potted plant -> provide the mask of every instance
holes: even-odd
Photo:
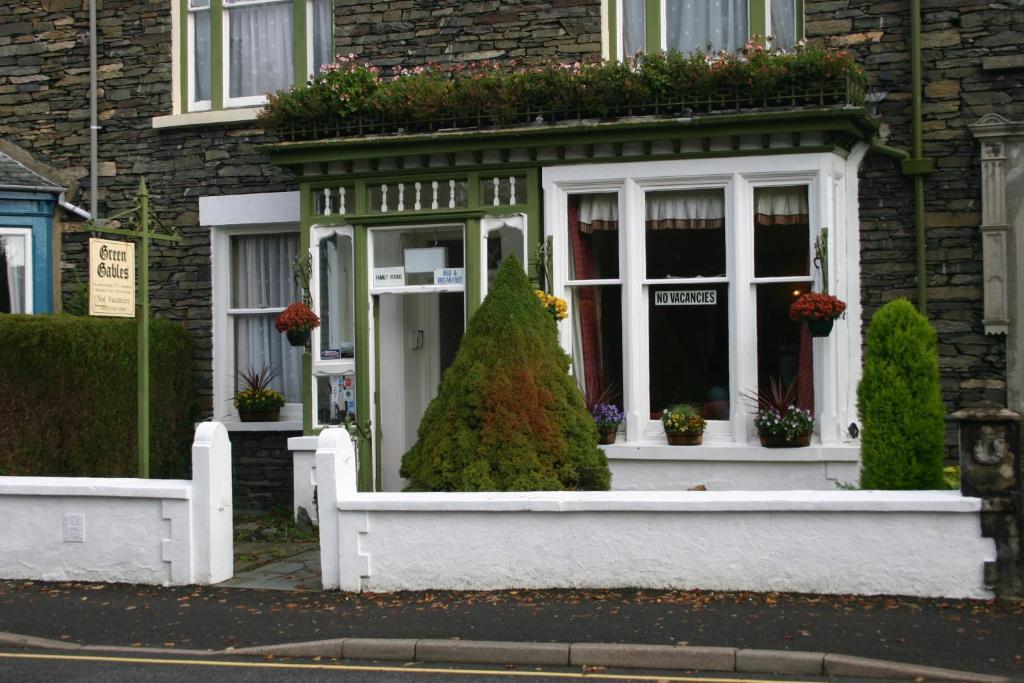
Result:
[[[669,445],[699,445],[702,441],[702,436],[706,426],[706,421],[697,408],[689,404],[680,403],[671,405],[662,411],[661,419]]]
[[[793,380],[784,391],[781,383],[774,378],[770,378],[768,388],[759,390],[756,396],[751,397],[756,400],[756,407],[754,425],[762,446],[770,448],[791,447],[804,447],[809,445],[815,422],[812,411],[796,406],[796,380]]]
[[[789,312],[791,319],[805,323],[813,337],[827,337],[832,329],[834,320],[840,317],[846,311],[846,304],[836,297],[826,293],[808,292],[799,297],[790,307]]]
[[[303,302],[296,302],[289,305],[277,318],[275,322],[276,329],[287,334],[289,342],[292,346],[306,346],[310,339],[311,331],[320,326],[320,321],[317,315]]]
[[[267,362],[258,370],[251,367],[240,374],[245,387],[234,395],[233,401],[239,415],[240,420],[244,422],[271,422],[278,421],[280,416],[280,409],[285,405],[285,399],[282,394],[270,388],[270,384],[280,373]]]
[[[615,443],[618,427],[624,418],[623,411],[613,404],[602,402],[597,402],[590,410],[600,435],[598,444],[607,445]]]

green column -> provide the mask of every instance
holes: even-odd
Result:
[[[138,398],[137,402],[138,418],[138,472],[140,478],[149,479],[150,446],[149,442],[150,424],[149,397],[149,308],[148,273],[149,249],[149,198],[144,178],[140,179],[139,194],[141,245],[139,258],[140,262],[137,266],[140,314],[137,323],[137,352]]]

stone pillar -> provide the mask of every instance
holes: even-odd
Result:
[[[958,410],[950,418],[958,422],[959,430],[961,492],[965,495],[982,498],[982,534],[996,540],[997,560],[994,566],[986,566],[986,584],[991,585],[999,597],[1024,597],[1024,498],[1022,494],[1022,476],[1020,414],[997,405],[985,405]]]

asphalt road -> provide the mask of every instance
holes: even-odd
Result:
[[[402,665],[369,662],[293,660],[229,660],[222,658],[187,658],[148,655],[60,654],[49,652],[0,650],[0,681],[16,681],[20,683],[106,683],[112,682],[193,683],[207,681],[219,683],[268,683],[273,682],[302,683],[438,683],[456,681],[460,683],[575,683],[581,681],[599,681],[603,683],[762,683],[800,683],[832,681],[839,683],[886,683],[880,679],[835,678],[800,676],[764,676],[748,674],[727,675],[723,674],[696,675],[650,671],[620,672],[598,669],[588,671],[529,668]]]

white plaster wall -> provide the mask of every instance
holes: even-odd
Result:
[[[836,490],[841,485],[856,484],[859,479],[859,450],[856,446],[814,447],[787,449],[766,449],[755,446],[722,446],[676,447],[661,445],[646,444],[638,446],[620,445],[604,447],[612,475],[611,490],[632,491],[659,491],[686,490],[702,485],[710,491],[742,490],[751,491],[782,490]]]
[[[983,564],[996,558],[993,542],[980,536],[979,500],[962,498],[957,492],[695,492],[512,494],[348,494],[338,502],[339,585],[343,589],[373,591],[433,589],[489,590],[514,588],[623,587],[909,595],[983,598],[992,597],[983,585]]]
[[[0,518],[6,521],[0,528],[0,577],[10,579],[107,581],[152,584],[172,584],[175,571],[188,573],[188,553],[176,554],[173,541],[188,544],[187,507],[191,491],[189,482],[179,482],[178,498],[144,497],[145,491],[135,490],[133,496],[31,495],[11,495],[12,486],[8,484],[0,494]],[[84,517],[84,542],[64,542],[63,537],[64,514],[79,514]],[[171,533],[175,519],[182,525],[177,538]],[[51,495],[59,490],[59,484],[47,487]],[[164,541],[170,541],[168,557],[164,556]],[[17,479],[4,476],[1,480]]]
[[[198,426],[192,448],[193,481],[102,478],[0,477],[0,578],[54,581],[72,580],[174,585],[217,583],[232,577],[232,515],[230,463],[230,443],[223,424],[208,422]],[[65,534],[69,519],[80,520],[83,533],[77,536]]]

